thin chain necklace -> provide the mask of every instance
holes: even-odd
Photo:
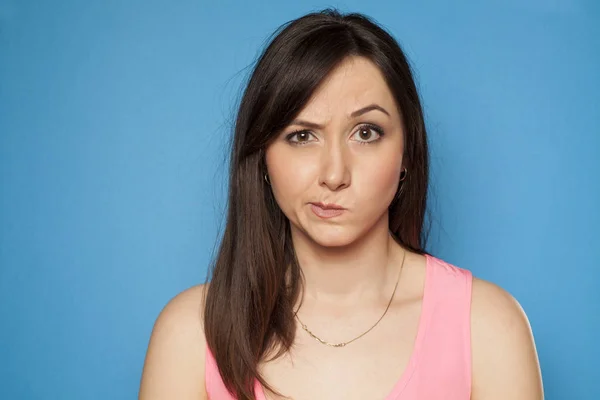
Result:
[[[343,347],[349,344],[362,337],[372,330],[383,318],[386,314],[390,306],[395,294],[400,278],[401,273],[403,268],[406,251],[403,254],[402,262],[396,283],[392,294],[386,308],[384,312],[374,325],[369,328],[369,329],[358,336],[351,340],[346,342],[336,343],[330,343],[318,337],[308,329],[306,325],[301,321],[297,314],[298,312],[297,310],[294,315],[298,320],[303,329],[312,337],[322,344],[332,347]]]

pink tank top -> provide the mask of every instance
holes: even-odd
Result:
[[[449,264],[435,257],[427,255],[425,286],[420,319],[414,347],[407,367],[391,391],[384,400],[439,400],[443,399],[462,400],[470,400],[471,383],[470,305],[471,299],[472,275],[470,271]],[[206,348],[206,388],[210,400],[236,400],[225,387],[210,349]],[[266,400],[264,392],[259,382],[255,381],[254,391],[257,400]]]

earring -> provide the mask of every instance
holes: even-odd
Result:
[[[407,171],[406,166],[402,171],[400,175],[400,182],[399,189],[394,198],[394,200],[398,200],[403,191],[404,185],[404,180],[405,180],[407,175]]]
[[[269,174],[265,173],[264,178],[267,183],[267,184],[271,185],[271,183],[268,177],[268,175]]]
[[[406,179],[407,173],[407,169],[408,168],[404,167],[400,175],[400,181],[404,181],[405,177]]]

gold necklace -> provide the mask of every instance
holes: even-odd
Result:
[[[351,343],[365,335],[373,329],[383,318],[386,314],[390,306],[395,294],[399,281],[401,273],[403,268],[406,251],[403,254],[403,258],[398,276],[393,292],[385,310],[381,317],[377,321],[377,322],[366,331],[360,335],[349,341],[333,344],[335,343],[330,343],[318,337],[308,329],[306,325],[301,321],[297,314],[298,312],[297,310],[294,315],[298,320],[303,329],[312,337],[322,344],[332,347],[343,347],[350,343]]]

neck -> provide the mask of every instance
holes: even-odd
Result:
[[[325,247],[320,245],[301,232],[292,229],[292,238],[299,263],[305,278],[304,296],[305,300],[314,300],[321,305],[334,304],[338,306],[350,306],[367,301],[380,301],[383,292],[388,294],[396,282],[404,250],[394,240],[388,230],[388,222],[386,217],[384,223],[378,224],[364,236],[349,245],[341,247]]]

